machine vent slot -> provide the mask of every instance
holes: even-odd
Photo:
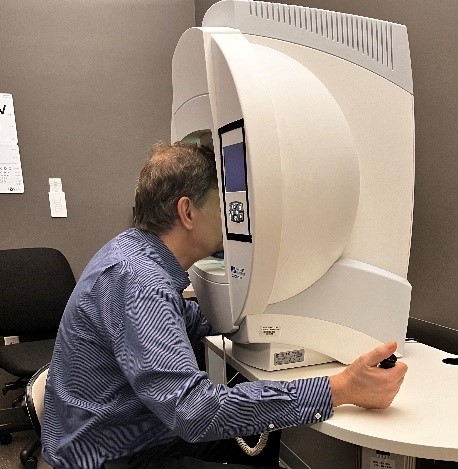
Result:
[[[344,13],[332,12],[327,10],[259,1],[250,1],[250,15],[267,20],[284,24],[289,27],[320,36],[330,41],[347,47],[393,70],[393,30],[392,23]]]

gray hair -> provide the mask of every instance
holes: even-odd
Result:
[[[217,188],[217,177],[214,153],[207,147],[181,142],[170,144],[163,142],[158,142],[153,147],[150,157],[144,165],[138,179],[135,196],[134,227],[159,235],[169,232],[174,226],[177,220],[177,204],[179,199],[184,196],[188,197],[199,209],[204,205],[211,189]]]

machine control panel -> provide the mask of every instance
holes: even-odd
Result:
[[[238,201],[234,201],[229,204],[229,209],[230,221],[234,223],[243,223],[245,218],[244,215],[244,205],[242,202]]]
[[[227,239],[245,242],[251,242],[250,221],[248,195],[247,168],[247,154],[245,142],[245,134],[243,124],[243,119],[229,124],[219,129],[222,164],[223,197]]]

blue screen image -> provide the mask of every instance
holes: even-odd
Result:
[[[224,147],[223,148],[224,167],[225,181],[226,192],[238,192],[247,190],[246,185],[245,156],[243,143],[237,143]]]

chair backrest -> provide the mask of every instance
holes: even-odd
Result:
[[[0,250],[0,336],[28,336],[45,338],[50,337],[56,332],[63,312],[69,297],[76,283],[72,270],[65,256],[58,250],[51,248],[23,248],[19,249]]]
[[[44,401],[46,380],[48,375],[49,363],[35,373],[29,381],[26,387],[25,398],[25,402],[28,414],[34,429],[38,436],[41,437],[41,426],[44,410]]]

